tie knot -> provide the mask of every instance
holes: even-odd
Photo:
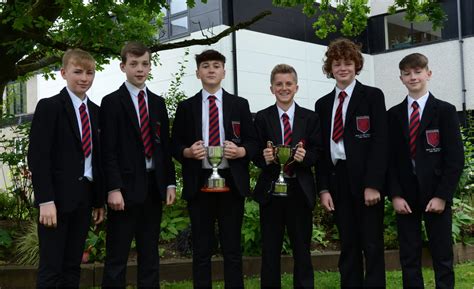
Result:
[[[415,100],[412,104],[412,108],[414,109],[418,109],[419,107],[419,105]]]
[[[285,113],[283,113],[281,117],[282,117],[283,120],[289,120],[289,116]]]
[[[340,92],[338,97],[340,101],[343,101],[347,95],[348,94],[344,91],[342,91]]]
[[[80,113],[81,112],[84,112],[86,108],[86,107],[84,103],[82,103],[79,108]]]
[[[138,95],[138,99],[140,99],[144,98],[145,93],[144,90],[140,90],[140,91]]]
[[[214,95],[209,95],[208,98],[210,101],[214,101],[218,98]]]

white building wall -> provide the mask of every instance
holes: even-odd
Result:
[[[385,94],[387,109],[402,101],[407,93],[406,89],[402,84],[399,78],[400,73],[398,67],[399,61],[405,56],[411,53],[418,52],[427,56],[429,60],[429,66],[433,73],[429,85],[429,89],[436,97],[447,101],[455,105],[458,111],[462,110],[463,97],[462,99],[460,55],[459,42],[456,40],[385,53],[373,56],[375,81],[375,85],[383,90]],[[464,57],[466,89],[466,103],[467,109],[474,109],[474,37],[464,39]]]
[[[332,90],[335,83],[333,79],[329,79],[322,73],[322,63],[326,49],[325,46],[308,43],[246,30],[237,31],[237,60],[239,95],[248,99],[253,113],[274,103],[275,99],[270,90],[270,73],[275,64],[286,63],[295,67],[299,76],[299,91],[295,99],[299,105],[312,109],[316,100]],[[183,60],[184,48],[159,52],[160,63],[157,67],[153,67],[151,72],[153,79],[147,82],[149,89],[163,96],[168,89],[172,76],[179,68],[178,62]],[[125,79],[125,75],[119,70],[119,63],[116,59],[102,71],[96,73],[95,81],[88,94],[93,101],[98,104],[103,96],[117,89]],[[191,46],[190,53],[183,82],[182,89],[188,96],[192,96],[201,89],[201,84],[195,75],[196,66],[194,56],[210,46]],[[234,92],[233,83],[233,71],[231,37],[226,37],[210,47],[223,53],[226,57],[226,77],[222,84],[223,88],[232,93]],[[47,81],[38,75],[37,84],[38,99],[51,96],[57,93],[64,87],[65,83],[58,71],[56,79]],[[358,79],[369,85],[374,85],[374,67],[372,56],[364,54],[365,60],[364,69]],[[220,26],[213,29],[214,35],[228,27]],[[197,32],[187,38],[201,38],[201,33]]]

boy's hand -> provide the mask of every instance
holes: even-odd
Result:
[[[397,196],[392,198],[392,204],[394,209],[397,214],[411,214],[412,212],[410,207],[404,198]]]
[[[224,140],[224,157],[227,159],[235,159],[244,157],[246,154],[245,148],[241,147],[238,147],[235,143],[226,140],[225,142]]]
[[[40,212],[39,219],[39,223],[45,226],[46,227],[53,227],[53,228],[57,227],[57,211],[54,203],[50,203],[48,204],[40,205],[39,208]]]
[[[379,191],[375,189],[371,188],[365,188],[364,193],[365,206],[372,206],[378,203],[381,199],[381,195]]]
[[[93,221],[95,225],[99,224],[104,220],[105,210],[102,206],[101,208],[94,208],[92,212],[93,220]]]
[[[426,212],[438,213],[439,214],[443,212],[445,208],[446,201],[440,198],[436,197],[435,197],[431,199],[428,204],[425,211]]]
[[[268,165],[274,162],[275,160],[275,158],[273,152],[273,148],[265,148],[263,151],[263,156],[267,165]]]
[[[334,204],[331,196],[328,190],[320,194],[320,202],[322,206],[326,209],[326,211],[330,212],[335,210]]]
[[[298,162],[302,162],[305,156],[306,152],[306,151],[302,146],[298,146],[298,147],[295,152],[294,156],[294,160]]]
[[[174,187],[169,187],[168,189],[167,187],[166,200],[166,205],[172,205],[174,202],[176,198],[176,188]]]
[[[197,141],[190,147],[185,149],[184,148],[183,155],[186,158],[190,158],[198,160],[203,160],[206,156],[206,151],[204,147],[204,142],[201,140]]]
[[[119,189],[115,191],[111,192],[108,195],[108,200],[107,200],[109,207],[113,210],[124,210],[124,206],[125,206],[123,197]]]

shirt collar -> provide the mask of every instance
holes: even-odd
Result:
[[[424,107],[427,101],[429,96],[429,92],[427,92],[427,93],[420,97],[421,98],[415,99],[409,95],[407,97],[408,103],[408,107],[411,107],[413,102],[416,101],[418,103],[419,107]]]
[[[350,97],[352,95],[356,82],[355,78],[352,83],[343,90],[337,87],[337,84],[335,88],[336,92],[336,96],[338,96],[341,91],[345,91],[347,95],[347,97]]]
[[[278,111],[280,120],[284,112],[285,113],[288,115],[290,121],[293,120],[295,111],[295,102],[293,101],[292,105],[289,107],[287,111],[285,111],[282,109],[277,105],[276,104]]]
[[[145,92],[145,96],[147,96],[146,89],[147,91],[147,88],[145,84],[143,88],[141,88],[141,89],[135,86],[129,82],[127,81],[125,81],[125,85],[127,88],[129,92],[133,97],[137,97],[140,91],[143,90]]]
[[[204,89],[202,89],[202,101],[205,102],[207,101],[209,96],[212,95],[216,96],[216,100],[220,102],[222,102],[223,95],[223,91],[221,87],[216,93],[212,94],[207,91]]]
[[[77,110],[83,103],[87,106],[87,101],[88,99],[87,94],[84,98],[84,100],[82,100],[76,95],[66,86],[67,91],[75,109]]]

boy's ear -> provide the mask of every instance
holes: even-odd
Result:
[[[62,67],[60,70],[61,75],[63,79],[67,79],[66,78],[65,75],[66,77],[66,72],[65,68]]]
[[[120,68],[122,72],[125,72],[125,63],[121,62],[120,63]]]
[[[272,84],[270,87],[270,90],[273,95],[274,93],[275,95]]]
[[[199,71],[200,70],[196,69],[196,75],[197,79],[200,79]]]

